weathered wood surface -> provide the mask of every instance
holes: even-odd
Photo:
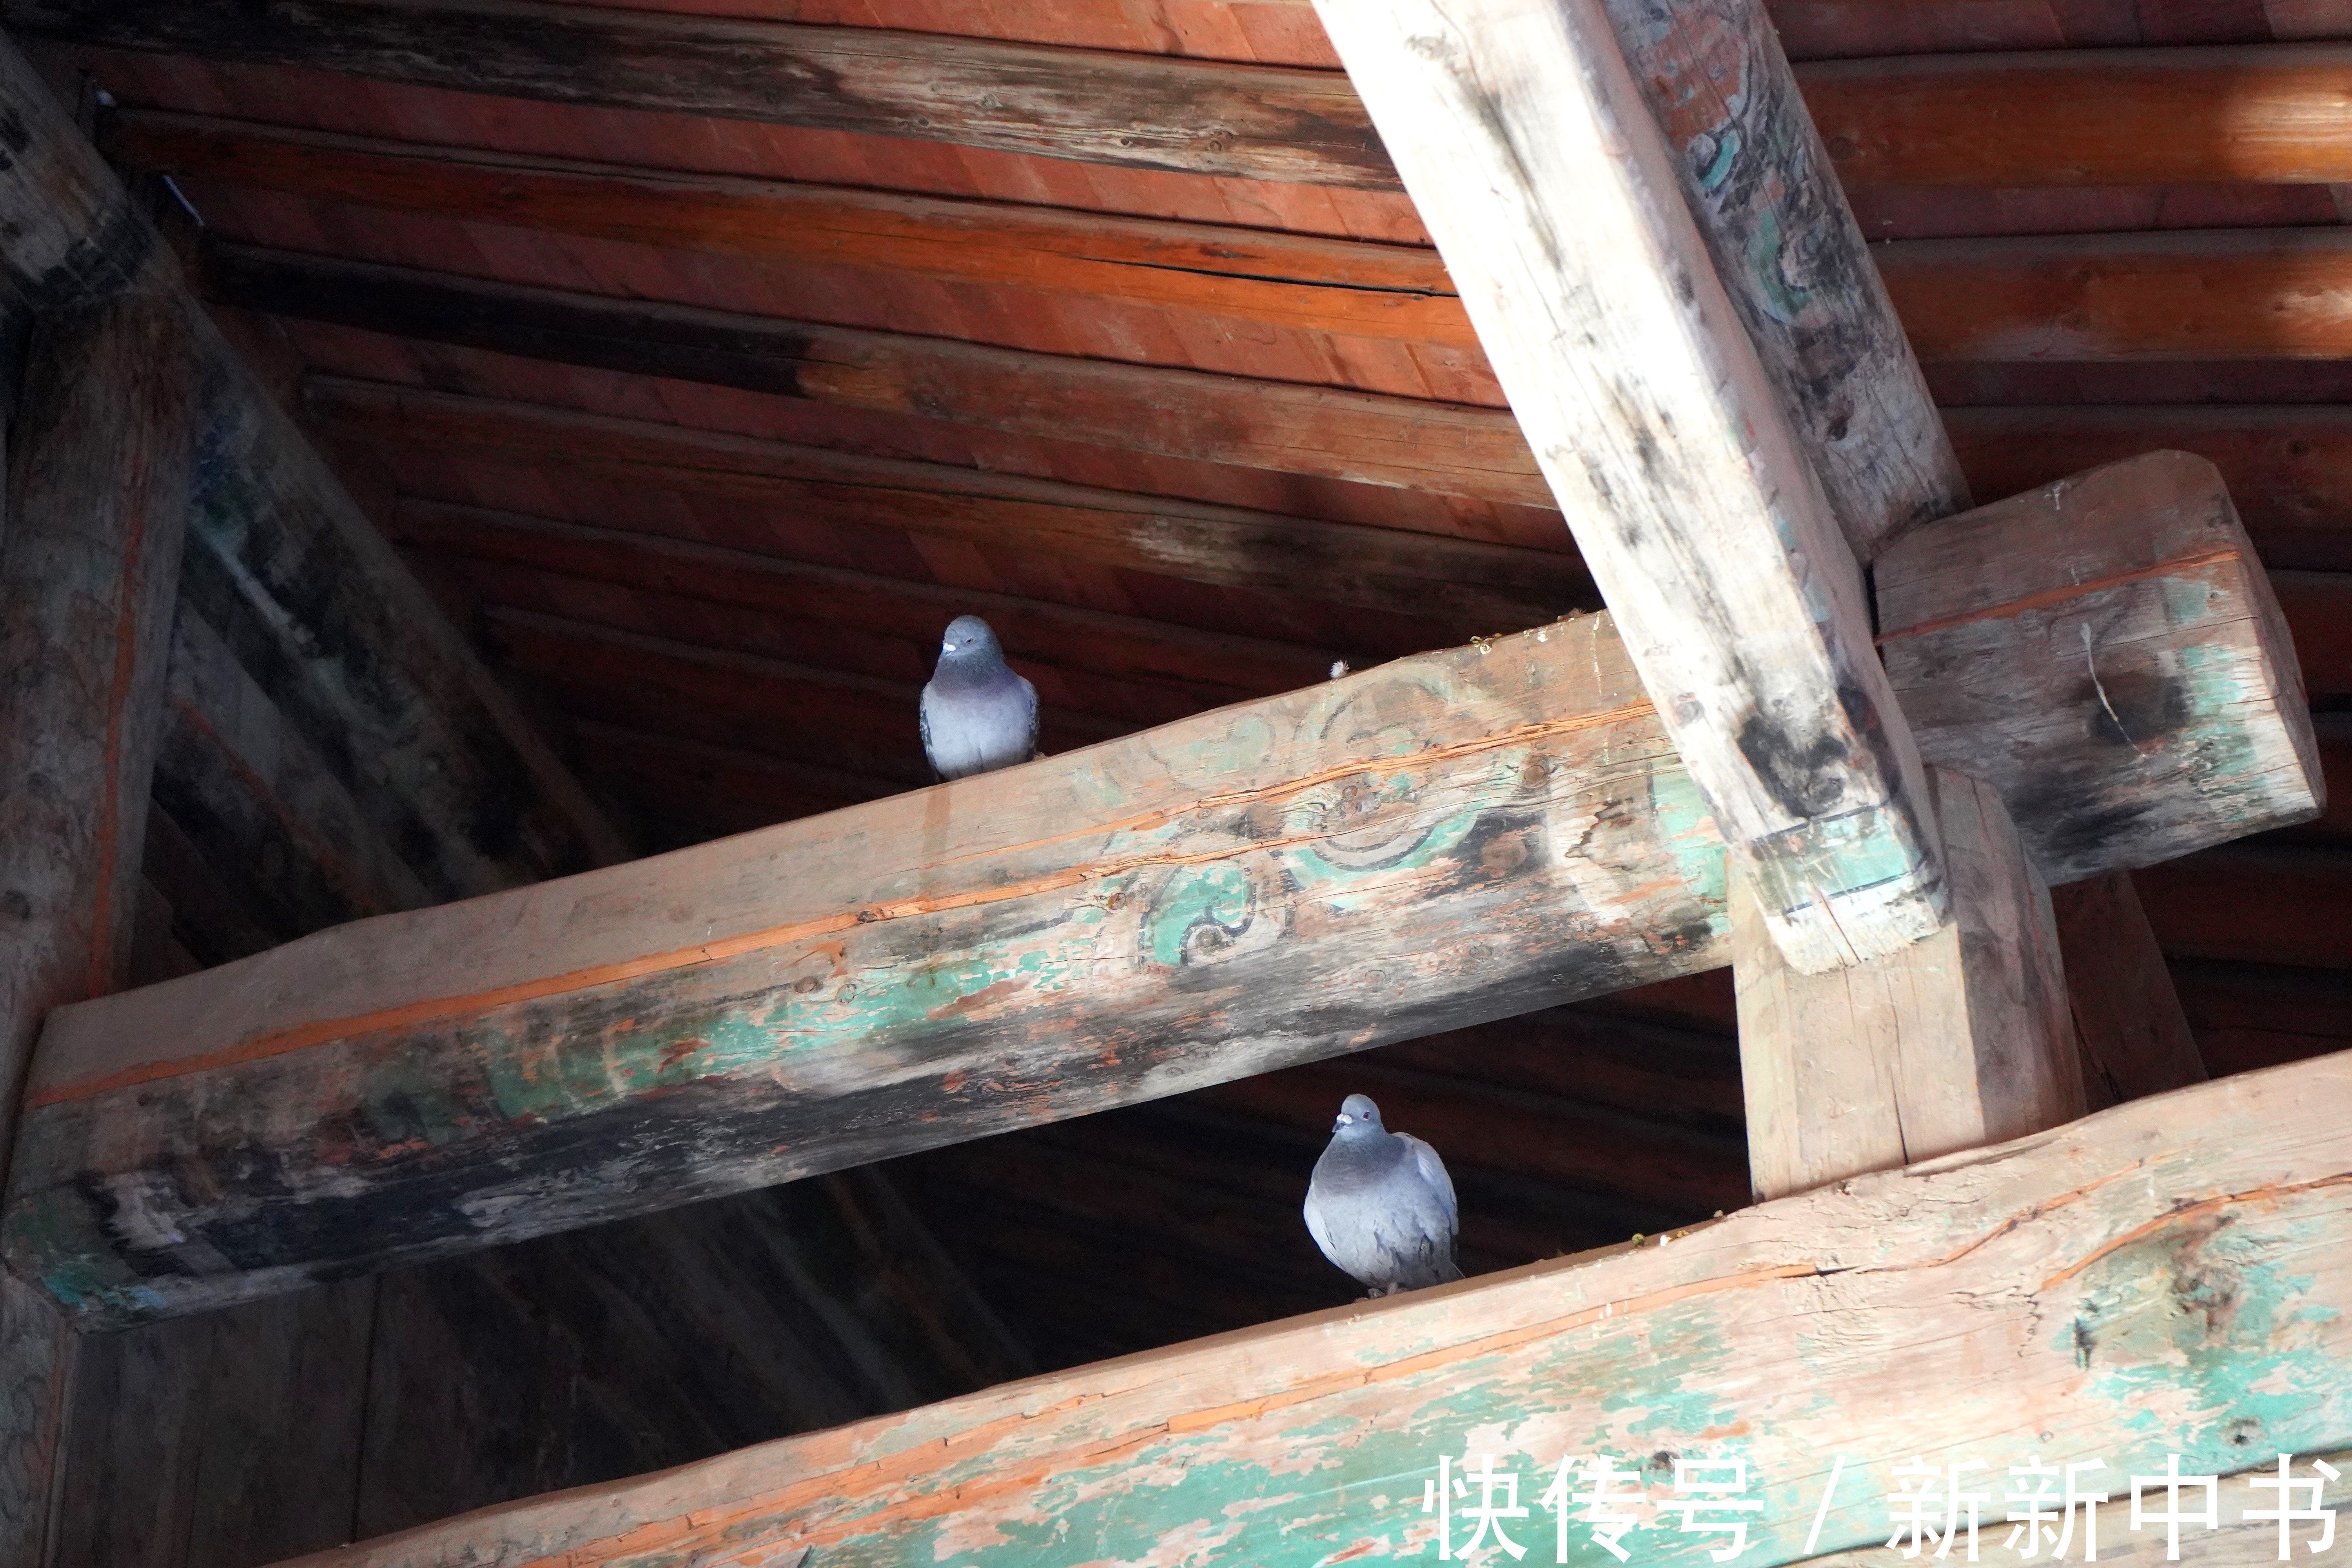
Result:
[[[36,1101],[10,1256],[102,1321],[194,1307],[294,1282],[309,1270],[507,1240],[952,1140],[1719,963],[1719,849],[1604,620],[1591,620],[1382,668],[1043,763],[559,883],[326,931],[250,961],[140,994],[179,1022],[137,1039],[100,1016],[83,1042],[61,1015]],[[96,1160],[181,1220],[180,1241],[119,1255],[105,1221],[50,1174]],[[264,1137],[287,1198],[254,1205],[152,1180],[151,1156],[205,1163]],[[161,1094],[187,1116],[105,1111]]]
[[[93,1322],[185,1310],[396,1257],[483,1245],[1061,1116],[1727,963],[1720,840],[1602,616],[1413,659],[1034,764],[530,889],[337,928],[245,962],[59,1015],[45,1045],[5,1237],[12,1266],[45,1276]],[[2137,766],[2098,731],[2099,695],[2086,683],[2051,689],[2052,721],[1970,737],[2017,774],[2005,788],[2029,847],[2126,864],[2143,852],[2142,822],[2115,814],[2101,769]],[[2277,720],[2246,703],[2179,707],[2159,743],[2194,751],[2222,774],[2294,763],[2294,746],[2231,730]],[[2274,776],[2210,781],[2157,770],[2145,788],[2192,791],[2210,844],[2302,814]],[[2051,573],[1996,617],[2072,594],[2083,554],[2053,544]],[[127,1233],[89,1194],[128,1193],[161,1229]],[[2210,567],[2191,563],[2131,580],[2196,598]],[[236,1185],[257,1139],[272,1149],[267,1194]]]
[[[154,232],[96,150],[73,130],[45,80],[17,49],[0,39],[0,300],[16,311],[35,311],[95,303],[130,288],[150,266],[172,271]]]
[[[439,901],[380,833],[346,785],[200,616],[189,609],[174,618],[167,692],[168,721],[154,783],[154,797],[180,828],[196,837],[205,860],[239,883],[247,913],[285,940],[344,921]]]
[[[835,637],[855,630],[917,644],[926,679],[941,629],[959,613],[983,615],[1017,667],[1026,670],[1068,659],[1079,648],[1087,672],[1125,684],[1166,687],[1220,700],[1270,695],[1325,678],[1338,650],[1182,627],[1138,616],[1087,610],[1008,595],[913,582],[680,539],[405,497],[388,524],[395,542],[448,560],[488,563],[675,595],[707,604],[732,605],[825,628]]]
[[[2352,1144],[2339,1109],[2352,1088],[2352,1055],[2338,1055],[2121,1107],[2049,1133],[1768,1204],[1682,1235],[1138,1355],[604,1488],[514,1504],[309,1559],[313,1568],[520,1568],[521,1564],[789,1563],[797,1556],[857,1565],[1020,1563],[1044,1568],[1160,1556],[1285,1568],[1352,1556],[1431,1555],[1438,1521],[1419,1508],[1441,1457],[1474,1471],[1485,1453],[1519,1478],[1518,1544],[1549,1560],[1552,1525],[1535,1500],[1564,1456],[1607,1453],[1637,1474],[1633,1552],[1675,1568],[1721,1543],[1677,1530],[1670,1468],[1648,1469],[1643,1455],[1739,1458],[1757,1499],[1745,1560],[1769,1565],[1799,1560],[1835,1461],[1844,1474],[1814,1552],[1883,1543],[1895,1464],[2105,1460],[2107,1476],[2160,1473],[2175,1451],[2186,1474],[2227,1474],[2352,1444],[2352,1392],[2337,1372],[2352,1347]],[[1889,1398],[1889,1359],[1904,1367],[1900,1398]],[[1577,1528],[1578,1562],[1601,1555]],[[2101,1546],[2126,1534],[2111,1513]]]
[[[58,1521],[56,1493],[61,1476],[59,1462],[68,1422],[74,1357],[82,1342],[49,1292],[5,1269],[0,1269],[0,1568],[47,1568],[52,1531]]]
[[[331,437],[480,454],[525,464],[552,461],[618,483],[737,497],[776,505],[807,519],[959,538],[1200,581],[1304,593],[1321,600],[1464,623],[1476,635],[1522,628],[1597,603],[1598,595],[1573,554],[1259,512],[911,460],[872,458],[649,422],[324,376],[310,382],[313,411]]]
[[[2340,359],[2352,353],[2352,236],[2338,229],[2242,228],[1898,241],[1875,249],[1879,268],[1918,356],[1925,361],[2037,361]]]
[[[2208,1074],[2179,996],[2128,872],[2117,870],[2052,889],[2053,913],[2064,963],[2071,1010],[2082,1049],[2086,1101],[2093,1110],[2203,1081]]]
[[[1325,0],[1317,10],[1388,142],[1531,445],[1681,753],[1724,834],[1755,867],[1763,916],[1792,962],[1811,973],[1897,950],[1943,923],[1945,894],[1920,813],[1920,762],[1869,647],[1869,619],[1859,573],[1803,447],[1708,258],[1669,150],[1594,0],[1561,5],[1511,0],[1442,8],[1425,0]]]
[[[1549,509],[1554,501],[1509,411],[990,347],[944,339],[831,327],[757,316],[448,278],[425,272],[225,245],[212,252],[207,290],[223,303],[403,336],[638,374],[736,387],[771,395],[1211,462]]]
[[[2124,48],[2024,54],[1931,54],[1807,65],[1797,74],[1839,177],[1850,185],[2096,186],[2218,184],[2322,184],[2352,181],[2352,133],[2341,109],[2352,85],[2352,46],[2297,42],[2266,47]]]
[[[110,153],[131,167],[345,203],[775,262],[835,264],[1019,288],[1052,295],[1169,306],[1290,329],[1475,349],[1475,339],[1434,251],[1219,226],[594,163],[403,143],[153,110],[123,110],[107,126]]]
[[[1867,562],[1884,540],[1916,523],[1967,509],[1970,497],[1925,384],[1761,0],[1603,0],[1625,59],[1664,136],[1717,277],[1781,399],[1856,557]]]
[[[483,892],[625,858],[626,847],[302,436],[207,326],[214,389],[206,400],[182,591],[186,611],[208,624],[360,805],[373,830],[399,847],[411,870],[437,899]]]
[[[2303,685],[2278,604],[2214,468],[2188,453],[2158,453],[2068,479],[1914,533],[1875,563],[1881,649],[1890,679],[1930,762],[1987,779],[2002,792],[2044,878],[2054,886],[2121,866],[2150,865],[2183,854],[2218,821],[2282,826],[2317,816],[2319,768]],[[2099,852],[2084,858],[2046,827],[2042,799],[2066,798],[2101,826]],[[2044,727],[2063,728],[2083,747],[2069,759],[2026,757],[2007,746]],[[2252,746],[2215,773],[2216,753],[2195,738],[2207,715],[2233,714],[2229,744]],[[2110,858],[2117,835],[2135,846],[2121,859]]]
[[[1952,892],[1953,918],[1942,930],[1896,953],[1823,975],[1793,971],[1763,930],[1744,887],[1734,887],[1730,910],[1750,1173],[1758,1199],[1778,1198],[1846,1178],[2042,1131],[2084,1113],[2084,1084],[2050,897],[1992,786],[1939,767],[1929,772],[1939,844]]]
[[[195,376],[184,304],[169,297],[143,293],[44,318],[26,368],[25,398],[10,434],[5,521],[0,524],[0,819],[8,828],[0,837],[0,1159],[9,1145],[8,1121],[44,1015],[58,1005],[113,991],[126,980],[149,786],[163,729],[163,690],[189,484]]]
[[[512,0],[441,0],[426,5],[365,0],[290,0],[258,15],[232,0],[163,0],[86,5],[82,0],[15,0],[5,12],[9,26],[29,36],[116,47],[299,65],[383,79],[515,97],[907,137],[1112,165],[1392,191],[1396,177],[1348,82],[1335,72],[1033,46],[861,27],[807,26]]]

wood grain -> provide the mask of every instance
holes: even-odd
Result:
[[[0,1160],[9,1146],[7,1121],[44,1016],[55,1006],[112,991],[127,979],[150,782],[163,731],[165,676],[189,487],[195,384],[187,305],[168,296],[140,294],[44,318],[26,365],[26,402],[10,435],[5,530],[0,546],[0,818],[11,826],[0,841]]]
[[[2049,1133],[1774,1202],[1679,1235],[1145,1353],[607,1487],[515,1504],[310,1559],[307,1568],[525,1563],[788,1563],[803,1548],[870,1564],[1073,1565],[1117,1554],[1303,1568],[1341,1554],[1428,1552],[1437,1522],[1418,1509],[1440,1455],[1475,1470],[1483,1452],[1518,1475],[1524,1501],[1566,1454],[1705,1454],[1740,1458],[1762,1509],[1748,1537],[1755,1563],[1797,1561],[1836,1456],[1855,1498],[1889,1494],[1897,1463],[2024,1462],[2018,1434],[2035,1432],[2043,1462],[2104,1459],[2110,1474],[2160,1473],[2175,1450],[2184,1473],[2231,1475],[2249,1466],[2229,1424],[2154,1419],[2155,1410],[2221,1407],[2263,1422],[2263,1451],[2333,1452],[2352,1437],[2352,1394],[2334,1373],[2352,1336],[2351,1145],[2340,1111],[2352,1058],[2340,1056],[2212,1083],[2118,1108]],[[1670,1568],[1700,1563],[1710,1540],[1674,1530],[1669,1475],[1644,1471],[1631,1551]],[[1814,1551],[1844,1551],[1885,1540],[1882,1507],[1832,1508]],[[1549,1550],[1549,1521],[1534,1508],[1517,1539],[1532,1555]],[[1890,1405],[1885,1373],[1891,1356],[1916,1375]],[[1559,1401],[1560,1388],[1612,1389],[1611,1397]],[[1279,1506],[1233,1512],[1234,1500],[1264,1495]],[[2203,1310],[2220,1289],[2238,1310]]]
[[[1852,211],[1762,0],[1707,0],[1667,5],[1653,0],[1604,0],[1617,41],[1665,140],[1717,279],[1775,386],[1854,555],[1866,563],[1885,540],[1919,521],[1968,509],[1970,497],[1920,372]]]
[[[1938,54],[1808,64],[1798,76],[1839,178],[1846,184],[2032,187],[2221,184],[2324,184],[2352,181],[2352,136],[2342,110],[2352,85],[2352,46],[2299,41],[2294,44],[1995,54]]]
[[[1345,79],[1334,72],[1022,45],[905,32],[672,15],[524,0],[436,0],[428,5],[369,0],[298,0],[257,16],[232,0],[82,4],[82,0],[22,0],[8,11],[11,27],[27,36],[111,47],[296,65],[394,81],[566,103],[742,120],[924,140],[1118,166],[1381,190],[1396,189],[1394,173]]]
[[[133,168],[330,201],[767,261],[831,264],[1019,288],[1048,295],[1167,306],[1220,318],[1352,337],[1475,348],[1475,340],[1436,253],[1424,247],[1319,238],[1276,231],[551,159],[383,141],[155,110],[128,110],[109,122],[109,153]]]
[[[60,1014],[45,1046],[5,1248],[95,1322],[172,1312],[399,1258],[474,1247],[1159,1094],[1725,963],[1722,844],[1604,616],[1397,663],[1063,756],[534,889],[340,927],[247,961]],[[1974,642],[1985,690],[2043,689],[2051,710],[2003,731],[1960,713],[1969,764],[2000,782],[2028,847],[2095,871],[2147,852],[2148,820],[2113,810],[2116,791],[2183,795],[2168,845],[2212,845],[2312,807],[2282,779],[2299,756],[2255,700],[2185,705],[2159,746],[2209,768],[2139,770],[2139,753],[2105,738],[2099,690],[2040,675],[2042,639],[2022,629]],[[2036,618],[2100,579],[2103,549],[2132,586],[2195,605],[2212,593],[2212,563],[2154,561],[2137,526],[2066,541],[2036,525],[2046,566],[2003,555],[2013,600],[1988,605],[1947,584],[1956,622]],[[130,1192],[185,1243],[145,1246],[111,1225],[85,1194]],[[2262,638],[2231,632],[2226,602],[2211,622],[2243,687],[2266,690]],[[258,1232],[236,1175],[258,1139],[275,1151]],[[717,729],[743,748],[775,745],[772,719],[720,712]],[[593,683],[625,689],[635,641]]]
[[[1718,277],[1685,200],[1681,174],[1596,3],[1322,0],[1320,15],[1445,259],[1490,360],[1679,751],[1724,833],[1756,867],[1764,917],[1793,963],[1813,973],[1899,949],[1943,924],[1945,894],[1921,817],[1919,762],[1869,647],[1869,617],[1855,563],[1789,416]]]
[[[623,484],[754,500],[810,519],[1001,544],[1195,581],[1297,592],[1333,603],[1451,620],[1480,634],[1520,629],[1593,604],[1598,597],[1573,554],[1252,511],[911,460],[881,458],[519,403],[323,377],[311,381],[311,407],[331,437],[479,454],[526,465],[551,461]]]
[[[1881,272],[1919,358],[1930,362],[2328,360],[2352,354],[2352,310],[2344,303],[2352,276],[2352,235],[2338,228],[2195,230],[2019,237],[1904,240],[1876,248]]]
[[[441,277],[435,274],[232,246],[216,247],[207,270],[208,292],[223,302],[285,316],[562,363],[1160,455],[1548,509],[1553,500],[1508,411],[1003,349],[936,339]]]
[[[1875,565],[1881,647],[1891,679],[1931,762],[1984,778],[2000,789],[2045,880],[2057,885],[2121,866],[2152,865],[2189,852],[2189,841],[2229,822],[2229,837],[2316,816],[2321,776],[2304,687],[2279,605],[2214,467],[2187,453],[2157,453],[2083,474],[1915,532],[1891,548]],[[2228,711],[2247,727],[2233,730],[2254,752],[2228,784],[2205,784],[2212,753],[2194,738],[2206,714]],[[2068,764],[2003,761],[1993,733],[2014,737],[2049,723],[2063,727],[2085,748]],[[2036,797],[2065,797],[2102,822],[2100,851],[2086,858],[2049,829]],[[2086,697],[2090,706],[2063,715],[2052,699],[2063,691]],[[2095,773],[2069,772],[2103,752]],[[2120,839],[2135,846],[2110,860]]]
[[[1743,888],[1735,888],[1730,908],[1749,1167],[1759,1201],[2041,1131],[2083,1115],[2084,1092],[2051,898],[1991,785],[1937,767],[1929,772],[1942,854],[1953,890],[1954,919],[1942,930],[1898,952],[1823,975],[1800,973],[1786,963]]]
[[[8,151],[0,163],[0,298],[16,313],[96,303],[131,287],[146,274],[152,279],[173,270],[152,228],[98,153],[73,127],[38,72],[13,44],[0,39],[0,142]]]

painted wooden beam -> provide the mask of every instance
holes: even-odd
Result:
[[[963,612],[984,616],[1013,659],[1031,666],[1067,660],[1080,648],[1087,672],[1122,682],[1177,689],[1216,702],[1267,695],[1320,679],[1341,651],[1182,627],[1141,617],[1087,610],[1013,595],[882,576],[687,540],[404,497],[389,526],[400,544],[452,560],[520,567],[751,610],[842,631],[855,630],[919,644],[925,669],[946,624]]]
[[[2104,1478],[2180,1472],[2226,1476],[2352,1445],[2352,1392],[2339,1373],[2352,1342],[2352,1140],[2339,1109],[2352,1088],[2352,1055],[2338,1055],[2120,1107],[2049,1133],[1767,1204],[1676,1236],[1156,1351],[614,1484],[510,1504],[306,1559],[306,1568],[677,1562],[772,1565],[835,1556],[876,1568],[940,1563],[1067,1568],[1109,1557],[1303,1568],[1344,1557],[1433,1557],[1441,1521],[1420,1507],[1440,1467],[1514,1474],[1528,1517],[1505,1522],[1530,1562],[1553,1555],[1553,1525],[1538,1500],[1564,1458],[1606,1454],[1633,1474],[1629,1552],[1666,1568],[1696,1568],[1720,1538],[1680,1531],[1672,1468],[1645,1456],[1736,1459],[1756,1500],[1743,1560],[1769,1567],[1885,1542],[1898,1464],[2105,1462]],[[2118,1509],[2101,1520],[2101,1554],[2132,1538]],[[1571,1521],[1572,1549],[1598,1559],[1588,1524]],[[1888,1396],[1889,1358],[1906,1369],[1899,1399]],[[1474,1526],[1457,1510],[1449,1521],[1457,1552]],[[2262,1422],[2259,1456],[2241,1443],[2249,1421]],[[1608,1397],[1561,1400],[1560,1389],[1607,1389]],[[1820,1510],[1834,1467],[1843,1486]]]
[[[2051,890],[2075,1032],[2082,1049],[2086,1102],[2092,1110],[2201,1082],[2209,1076],[2181,1001],[2129,873],[2118,869]]]
[[[1970,495],[1909,346],[1762,0],[1710,0],[1664,6],[1646,0],[1603,0],[1623,59],[1661,132],[1717,278],[1822,483],[1825,497],[1856,556],[1866,563],[1888,538],[1917,523],[1968,509]]]
[[[2157,453],[2068,479],[1916,532],[1894,545],[1874,566],[1881,654],[1928,760],[1994,784],[2032,845],[2035,865],[2052,885],[2183,855],[2219,819],[2304,820],[2318,814],[2319,763],[2295,654],[2274,595],[2213,466],[2185,453]],[[2063,691],[2087,699],[2091,727],[2076,762],[2005,760],[1999,736],[2082,719],[2056,718],[2050,696]],[[2262,759],[2238,758],[2230,783],[2205,783],[2213,753],[2185,737],[2188,713],[2259,712]],[[2038,797],[2070,799],[2117,826],[2128,822],[2136,847],[2126,857],[2077,856],[2060,836],[2042,832]]]
[[[1668,148],[1595,0],[1562,5],[1508,0],[1441,8],[1428,0],[1328,1],[1317,9],[1387,140],[1533,448],[1681,753],[1727,837],[1754,864],[1765,921],[1794,964],[1813,973],[1901,949],[1943,924],[1945,894],[1922,814],[1919,761],[1874,658],[1859,572],[1790,418],[1709,259]]]
[[[1017,287],[1047,294],[1175,308],[1295,330],[1475,349],[1475,340],[1434,251],[1228,226],[514,155],[370,139],[147,110],[115,114],[103,129],[110,154],[133,168],[343,203],[773,262],[800,261]]]
[[[2352,285],[2352,237],[2339,230],[2248,228],[1897,241],[1875,248],[1881,272],[1917,354],[1925,361],[2029,361],[2340,359],[2352,353],[2352,310],[2344,300]]]
[[[904,137],[1109,165],[1392,191],[1396,178],[1360,106],[1338,73],[844,26],[810,26],[519,0],[436,0],[432,4],[307,0],[258,17],[233,0],[91,5],[78,0],[15,0],[5,12],[7,26],[25,36],[121,48],[295,65],[388,80],[529,99]]]
[[[473,454],[526,464],[551,461],[622,484],[751,499],[808,519],[952,537],[1198,581],[1305,594],[1324,601],[1465,623],[1482,633],[1520,629],[1599,599],[1573,554],[1265,513],[911,460],[877,458],[655,423],[378,384],[317,376],[310,383],[312,411],[330,437]]]
[[[1204,461],[1549,509],[1554,500],[1507,410],[988,347],[978,344],[468,279],[245,247],[221,246],[209,254],[207,292],[221,302],[300,320],[328,321],[399,336],[643,375],[721,385],[785,397]]]
[[[404,1258],[467,1249],[1132,1100],[1726,963],[1722,842],[1603,616],[1405,661],[1031,764],[542,887],[340,927],[241,963],[58,1015],[46,1039],[4,1230],[10,1265],[43,1277],[92,1324],[186,1310]],[[2049,570],[2003,604],[1953,603],[1987,689],[2047,693],[2034,722],[1969,731],[2033,853],[2091,872],[2195,847],[2312,815],[2314,788],[2275,710],[2228,597],[2197,619],[2221,577],[2206,552],[2168,563],[2095,531],[2080,544],[2047,542]],[[2105,738],[2095,687],[2047,680],[2036,663],[2052,605],[2095,613],[2137,590],[2189,610],[2181,642],[2222,648],[2226,662],[2179,702],[2148,704],[2144,754]],[[2179,812],[2117,813],[2128,789],[2194,795]],[[264,1194],[240,1184],[257,1140],[272,1150]]]
[[[1730,910],[1750,1175],[1757,1198],[1765,1200],[2043,1131],[2080,1117],[2086,1107],[2050,891],[2033,868],[1999,795],[1990,785],[1940,767],[1930,771],[1934,808],[1955,911],[1949,924],[1912,947],[1848,970],[1816,975],[1792,970],[1763,928],[1744,886],[1734,881]]]
[[[2019,187],[2230,184],[2324,184],[2352,181],[2352,137],[2340,109],[2352,86],[2352,44],[2301,42],[2234,47],[2109,48],[2017,54],[1938,53],[1809,64],[1798,72],[1838,177],[1847,184]]]

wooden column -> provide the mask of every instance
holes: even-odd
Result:
[[[1751,1174],[1759,1199],[1774,1198],[1849,1176],[2035,1132],[2082,1115],[2084,1092],[2049,892],[2030,862],[2000,797],[1989,786],[1957,772],[1929,770],[1955,918],[1941,931],[1899,953],[1828,974],[1806,974],[1789,966],[1759,921],[1751,891],[1735,880],[1730,907]]]
[[[1597,0],[1321,0],[1317,7],[1454,279],[1465,308],[1683,761],[1759,886],[1762,918],[1791,962],[1811,973],[1897,951],[1943,925],[1945,889],[1925,825],[1918,757],[1872,649],[1868,613],[1854,557],[1776,385],[1746,332],[1688,205],[1675,163]]]

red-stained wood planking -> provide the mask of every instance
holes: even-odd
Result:
[[[1222,700],[1266,695],[1324,677],[1332,652],[1252,638],[1193,632],[1139,618],[1092,614],[1006,595],[982,595],[653,536],[422,500],[403,502],[390,531],[397,542],[465,561],[509,564],[643,592],[650,591],[901,641],[928,655],[948,622],[960,613],[983,614],[1015,659],[1049,660],[1076,655],[1088,673],[1103,678],[1186,689]]]
[[[2161,946],[2170,957],[2352,970],[2352,849],[2266,845],[2227,845],[2132,873]]]

